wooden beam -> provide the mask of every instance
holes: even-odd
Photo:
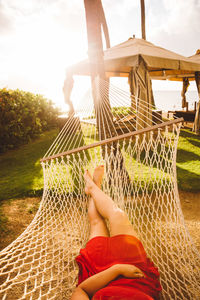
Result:
[[[146,40],[146,35],[145,20],[145,4],[144,0],[140,0],[141,6],[141,25],[142,35],[142,39]]]
[[[41,159],[40,162],[44,162],[53,159],[69,155],[74,154],[81,151],[86,150],[100,146],[103,146],[110,143],[118,141],[123,139],[127,139],[134,136],[146,133],[152,131],[154,131],[161,128],[182,122],[185,120],[183,118],[179,118],[177,119],[165,122],[149,127],[145,128],[135,131],[121,135],[107,139],[88,145],[83,146],[75,149],[69,150],[65,152],[60,153]]]
[[[195,117],[194,123],[193,126],[193,130],[196,134],[200,134],[200,72],[195,72],[195,79],[197,87],[197,88],[199,99],[197,106]]]

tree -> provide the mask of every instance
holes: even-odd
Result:
[[[100,140],[113,137],[116,132],[110,105],[109,98],[109,94],[108,90],[104,88],[100,90],[99,84],[96,84],[95,78],[99,77],[99,78],[103,80],[107,80],[104,67],[103,49],[102,32],[102,27],[105,36],[107,47],[110,46],[110,42],[107,24],[106,21],[101,0],[84,0],[85,11],[86,17],[87,31],[88,43],[88,53],[90,64],[91,80],[95,111],[96,117],[97,127],[99,135]],[[118,153],[119,159],[119,169],[121,173],[128,181],[129,177],[127,171],[125,170],[123,157],[120,150],[117,147],[116,143],[112,143],[112,147],[114,148],[114,154]],[[111,143],[107,147],[108,152],[110,152]],[[110,170],[112,170],[112,164],[115,163],[111,160],[110,162],[111,166]],[[103,157],[105,149],[103,146]]]

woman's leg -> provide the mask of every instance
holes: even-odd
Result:
[[[111,198],[104,193],[95,183],[92,179],[90,174],[87,170],[84,175],[86,183],[85,192],[88,194],[90,194],[94,201],[96,208],[101,216],[109,221],[110,227],[110,236],[112,236],[120,234],[127,234],[136,236],[136,233],[133,228],[128,218],[128,217],[124,211],[118,208],[118,207]]]
[[[88,216],[90,224],[90,233],[89,240],[97,236],[109,236],[109,234],[105,221],[99,213],[96,208],[93,198],[92,197],[89,199],[88,212]],[[101,187],[102,177],[104,176],[101,176],[101,169],[103,169],[103,166],[100,166],[95,169],[93,176],[93,180],[98,187],[100,188]]]

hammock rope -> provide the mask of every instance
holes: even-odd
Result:
[[[77,281],[78,268],[75,262],[75,258],[88,239],[89,229],[87,214],[88,199],[84,191],[84,169],[92,170],[99,164],[105,164],[105,173],[102,188],[120,207],[126,211],[148,254],[160,271],[163,290],[162,299],[192,300],[200,298],[200,257],[188,232],[182,212],[178,193],[176,177],[176,155],[179,133],[183,119],[167,120],[157,113],[152,105],[121,90],[105,81],[98,81],[99,96],[102,100],[95,114],[91,90],[79,103],[74,115],[68,118],[63,128],[41,161],[44,175],[44,190],[39,209],[33,221],[21,235],[0,253],[0,299],[69,299]],[[111,106],[112,116],[109,111]]]

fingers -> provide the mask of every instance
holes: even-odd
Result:
[[[145,274],[139,269],[135,267],[134,266],[132,270],[130,270],[134,278],[141,277],[139,278],[145,277]]]
[[[141,270],[133,265],[124,264],[126,265],[121,265],[122,272],[121,273],[122,276],[130,278],[145,278],[146,276]]]
[[[133,276],[134,274],[134,278],[145,278],[146,277],[144,273],[140,272],[134,272]]]
[[[135,273],[140,274],[143,276],[144,276],[146,275],[142,272],[143,271],[138,268],[134,266],[135,270]]]
[[[136,272],[134,272],[137,277],[140,277],[145,278],[146,276],[141,270],[137,268],[138,269],[134,271]]]

